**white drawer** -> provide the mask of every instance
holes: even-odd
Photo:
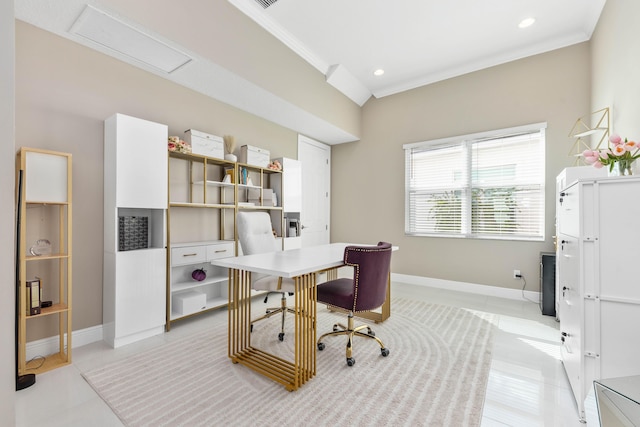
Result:
[[[207,261],[234,256],[234,242],[223,242],[216,244],[208,245],[206,249],[206,257]]]
[[[203,262],[207,260],[207,246],[187,246],[185,247],[179,247],[171,249],[171,265],[174,266],[185,265]]]

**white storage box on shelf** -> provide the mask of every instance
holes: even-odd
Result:
[[[266,206],[270,207],[273,206],[277,206],[277,201],[275,198],[275,194],[272,189],[267,189],[269,188],[262,189],[262,196],[260,188],[248,188],[248,203],[252,203],[256,206]]]
[[[223,138],[218,136],[195,130],[191,129],[185,131],[185,141],[191,145],[192,153],[209,157],[224,159],[224,147]]]
[[[270,159],[270,152],[264,149],[248,145],[244,145],[241,147],[240,162],[246,164],[260,167],[265,168],[269,165]]]
[[[189,291],[178,294],[174,296],[174,307],[175,311],[181,315],[185,315],[197,312],[206,309],[206,294],[201,292],[193,291]]]

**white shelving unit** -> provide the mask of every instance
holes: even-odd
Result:
[[[172,322],[210,310],[228,305],[228,271],[210,265],[211,260],[222,257],[233,256],[242,253],[237,240],[236,217],[238,210],[260,210],[273,212],[274,229],[282,230],[283,210],[281,206],[273,206],[273,201],[265,198],[271,189],[275,177],[279,178],[283,173],[254,166],[201,155],[171,152],[169,156],[169,203],[168,218],[169,264],[166,297],[166,329],[170,330]],[[191,275],[195,269],[204,269],[207,277],[201,281],[194,280]],[[246,179],[252,183],[248,185],[240,176],[241,170],[246,170]],[[229,174],[228,183],[224,180]]]
[[[199,242],[179,243],[171,246],[171,275],[170,292],[172,301],[171,306],[170,321],[211,309],[223,306],[228,303],[228,270],[210,265],[211,260],[234,256],[234,241],[211,241],[209,242]],[[206,278],[201,281],[193,279],[192,274],[195,269],[205,270]]]
[[[156,123],[120,114],[116,114],[105,121],[104,166],[104,260],[103,295],[103,324],[105,341],[115,348],[164,332],[166,297],[166,268],[167,252],[166,248],[167,170],[168,159],[167,150],[168,129],[166,125]],[[139,226],[129,228],[128,224],[135,224]]]
[[[235,255],[235,229],[236,185],[229,176],[229,182],[224,182],[228,171],[235,177],[236,163],[201,155],[171,152],[169,156],[169,189],[168,196],[169,206],[167,226],[167,233],[170,246],[166,290],[166,330],[170,330],[172,322],[207,311],[228,305],[228,271],[210,265],[211,260]],[[193,279],[192,274],[195,269],[202,269],[206,271],[206,278],[201,281]]]

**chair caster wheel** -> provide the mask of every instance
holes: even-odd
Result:
[[[390,352],[389,353],[389,349],[385,348],[381,348],[381,354],[383,357],[387,357],[388,356]]]
[[[338,326],[336,325],[334,325],[332,329],[334,333],[335,332],[338,331]]]
[[[280,333],[279,333],[278,337],[279,341],[283,341],[284,339],[284,335],[286,335],[282,332]]]
[[[369,329],[368,331],[368,335],[372,337],[375,337],[376,334],[375,333],[373,330]]]
[[[323,343],[318,343],[317,346],[318,350],[321,351],[325,349],[325,344]]]
[[[353,366],[355,363],[355,359],[353,358],[347,358],[346,361],[347,361],[347,365],[349,366]]]

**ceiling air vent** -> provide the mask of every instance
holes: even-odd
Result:
[[[193,60],[185,53],[178,50],[134,27],[117,19],[110,15],[87,4],[85,9],[73,25],[70,32],[98,44],[110,52],[128,57],[165,72],[169,74]]]
[[[276,0],[254,0],[259,4],[265,9],[278,1]]]

